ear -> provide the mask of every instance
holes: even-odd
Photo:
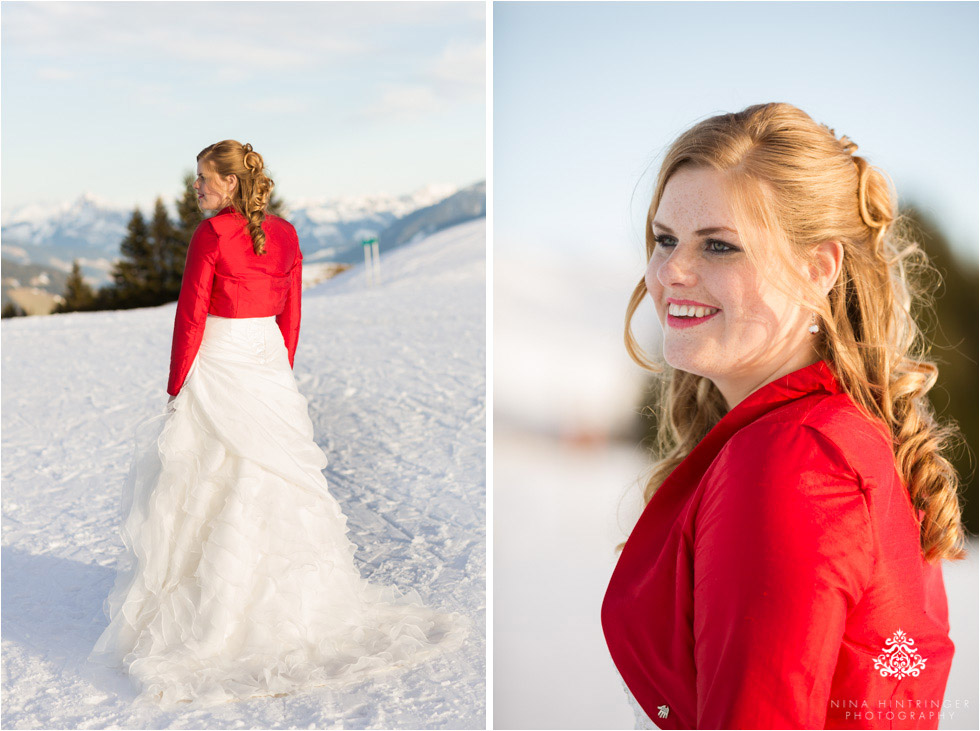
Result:
[[[825,295],[830,292],[840,275],[843,258],[843,245],[837,240],[826,240],[817,244],[812,253],[812,257],[809,263],[809,276],[814,285]]]
[[[224,178],[225,184],[226,189],[229,195],[235,190],[238,183],[237,175],[231,174]]]

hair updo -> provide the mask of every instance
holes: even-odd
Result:
[[[235,140],[228,139],[208,146],[197,155],[197,162],[209,164],[219,176],[225,177],[235,174],[239,180],[231,196],[230,204],[246,218],[248,231],[252,239],[254,252],[259,255],[264,254],[265,233],[262,229],[265,213],[275,182],[265,174],[263,157],[254,151],[249,143],[243,145]]]
[[[666,151],[647,216],[645,238],[648,261],[656,247],[652,223],[669,177],[683,167],[705,167],[721,172],[746,253],[764,275],[786,274],[772,283],[816,314],[821,330],[814,343],[857,405],[890,428],[897,469],[911,496],[913,506],[925,512],[920,527],[921,548],[927,560],[964,558],[964,534],[958,497],[959,476],[944,454],[957,434],[954,424],[938,424],[926,395],[936,382],[938,372],[911,311],[914,299],[921,311],[927,303],[923,286],[914,286],[913,272],[935,274],[920,246],[896,230],[905,223],[897,213],[896,198],[885,175],[856,153],[857,145],[788,103],[752,105],[740,112],[709,117],[685,132]],[[625,346],[635,362],[660,376],[662,414],[658,419],[658,460],[645,488],[646,500],[726,412],[725,399],[710,380],[646,358],[632,335],[631,318],[648,293],[642,277],[631,297],[626,315]],[[797,263],[808,260],[817,243],[835,239],[844,247],[841,274],[827,296],[815,290]],[[763,265],[763,257],[780,259],[785,266]]]

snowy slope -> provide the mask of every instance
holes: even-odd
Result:
[[[325,475],[347,515],[362,574],[373,581],[417,588],[429,604],[465,613],[474,620],[474,633],[463,651],[367,682],[341,694],[320,689],[285,698],[252,700],[192,713],[141,712],[130,705],[133,694],[123,677],[85,665],[84,658],[105,625],[101,605],[112,584],[117,553],[118,500],[130,457],[134,425],[163,409],[175,304],[139,310],[3,320],[2,327],[2,565],[3,727],[8,728],[484,728],[485,719],[485,219],[453,227],[383,257],[383,285],[368,290],[359,266],[304,293],[303,323],[294,367],[300,390],[308,398],[317,441],[330,460]]]

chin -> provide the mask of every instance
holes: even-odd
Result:
[[[708,376],[708,372],[711,371],[709,360],[699,353],[689,348],[673,346],[664,343],[663,358],[671,368],[700,376]]]

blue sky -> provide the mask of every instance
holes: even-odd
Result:
[[[26,203],[71,200],[86,190],[124,205],[149,204],[157,194],[169,198],[180,192],[183,173],[195,171],[197,152],[226,137],[249,143],[263,155],[281,196],[287,200],[378,193],[406,193],[430,183],[470,184],[486,177],[485,4],[479,2],[78,2],[3,2],[2,7],[2,208]]]
[[[978,4],[974,2],[647,2],[497,3],[493,6],[494,156],[494,248],[500,254],[539,249],[587,258],[634,259],[641,250],[642,218],[651,194],[657,156],[678,133],[700,119],[765,101],[789,101],[859,144],[859,153],[892,176],[902,200],[914,201],[938,219],[964,258],[977,260],[978,204]]]

